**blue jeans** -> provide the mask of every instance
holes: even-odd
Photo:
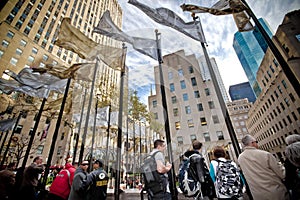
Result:
[[[172,198],[171,193],[165,192],[161,192],[163,193],[158,193],[154,195],[155,196],[148,198],[151,200],[172,200]]]

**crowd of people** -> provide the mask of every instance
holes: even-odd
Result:
[[[210,160],[209,171],[206,165],[201,164],[202,168],[199,173],[207,173],[200,176],[205,180],[201,181],[199,191],[197,195],[207,199],[224,199],[285,200],[296,200],[300,199],[300,135],[296,134],[286,137],[286,141],[287,145],[285,153],[286,157],[284,164],[277,160],[271,153],[258,149],[258,142],[253,136],[249,135],[244,136],[241,141],[243,145],[243,151],[238,157],[237,163],[228,159],[226,152],[222,146],[216,146],[213,151],[214,159]],[[89,161],[82,161],[78,167],[73,166],[71,160],[67,160],[63,168],[57,171],[53,171],[53,176],[49,184],[49,193],[42,199],[51,200],[87,200],[100,199],[105,200],[107,196],[108,175],[103,168],[103,163],[100,159],[93,162],[93,170],[88,174]],[[15,172],[15,167],[11,167],[4,170],[0,171],[0,199],[26,199],[37,200],[41,199],[39,195],[42,178],[45,167],[42,156],[38,156],[33,159],[33,163],[24,169],[20,169]],[[172,187],[170,187],[169,176],[173,165],[166,160],[164,154],[166,147],[166,143],[159,139],[154,142],[154,148],[150,155],[152,155],[156,163],[156,170],[159,175],[160,182],[155,185],[161,185],[161,189],[154,193],[148,188],[148,199],[155,200],[157,199],[172,200]],[[204,159],[201,153],[202,143],[196,140],[192,144],[192,149],[185,152],[184,156],[188,158],[196,154]]]

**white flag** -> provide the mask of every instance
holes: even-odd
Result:
[[[93,32],[95,32],[112,38],[119,41],[126,42],[132,44],[133,48],[143,54],[147,55],[156,60],[158,59],[157,52],[156,44],[156,40],[136,37],[132,37],[123,32],[114,24],[110,16],[110,12],[108,10],[106,11],[105,11],[99,22],[98,26],[94,28]]]
[[[141,10],[152,19],[156,22],[163,25],[168,26],[200,42],[206,42],[205,39],[202,29],[202,27],[199,21],[194,21],[186,23],[183,19],[182,19],[175,13],[173,11],[166,8],[158,8],[154,9],[146,5],[141,3],[136,0],[130,0],[127,2],[135,6]]]
[[[17,118],[11,118],[9,119],[1,120],[0,123],[0,131],[4,132],[8,131],[12,129],[17,120]]]
[[[90,60],[94,60],[98,55],[101,60],[109,66],[114,69],[121,70],[123,66],[122,60],[123,54],[123,49],[99,44],[95,42],[83,34],[80,30],[76,28],[71,25],[71,18],[64,18],[61,23],[60,30],[58,35],[58,39],[55,41],[55,45],[66,49],[78,54],[81,58]]]

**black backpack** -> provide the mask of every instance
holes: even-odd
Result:
[[[167,178],[163,175],[165,174],[160,174],[157,170],[157,166],[155,158],[156,153],[160,152],[158,151],[151,155],[148,155],[144,160],[143,164],[141,166],[141,171],[144,183],[144,188],[148,193],[151,197],[152,196],[158,193],[166,191],[167,182]]]

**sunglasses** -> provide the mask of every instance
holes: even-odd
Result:
[[[254,141],[251,143],[258,143],[258,141]]]
[[[88,164],[80,164],[84,166],[90,165]]]

